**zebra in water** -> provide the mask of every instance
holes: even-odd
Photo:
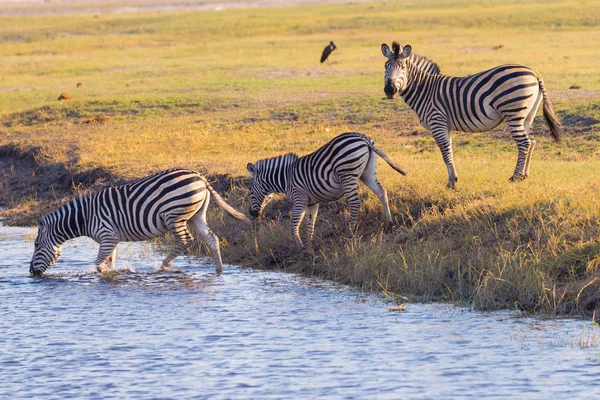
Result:
[[[193,238],[191,231],[198,234],[208,245],[214,258],[217,273],[223,271],[218,238],[209,228],[206,221],[206,212],[212,195],[220,206],[232,217],[241,221],[250,222],[247,218],[227,203],[198,172],[185,169],[170,169],[149,176],[128,184],[104,189],[95,194],[74,199],[43,219],[38,219],[38,235],[35,241],[33,256],[30,265],[30,274],[41,276],[60,257],[62,244],[68,240],[82,236],[90,237],[100,244],[100,249],[96,261],[97,271],[102,272],[113,269],[116,256],[117,243],[124,241],[141,241],[155,238],[169,231],[174,235],[178,243],[162,264],[162,269],[167,270],[176,258],[184,253],[185,247]]]
[[[422,125],[431,131],[440,150],[448,170],[448,188],[454,188],[458,178],[454,165],[451,140],[449,131],[480,132],[488,131],[503,122],[509,128],[511,136],[517,145],[518,155],[515,171],[509,181],[513,182],[524,179],[529,175],[529,167],[535,144],[532,134],[531,125],[543,97],[543,114],[554,140],[560,142],[562,134],[562,129],[546,93],[541,75],[528,67],[520,65],[503,65],[466,77],[451,77],[432,72],[426,61],[415,62],[410,44],[403,47],[394,41],[391,51],[387,44],[381,44],[382,53],[387,59],[386,63],[384,92],[390,100],[397,92],[418,116]]]
[[[360,207],[360,201],[357,189],[357,180],[361,180],[377,195],[383,205],[387,221],[392,222],[386,189],[381,186],[376,177],[376,154],[382,158],[395,170],[403,175],[407,174],[401,168],[388,158],[386,154],[377,148],[372,140],[365,135],[353,131],[337,136],[324,146],[310,154],[300,157],[294,154],[288,154],[272,158],[260,160],[253,164],[249,162],[247,169],[252,177],[249,214],[256,218],[260,216],[264,207],[272,198],[272,193],[286,193],[292,202],[292,215],[291,228],[296,244],[300,247],[304,247],[299,233],[300,225],[305,215],[308,214],[308,223],[305,228],[309,246],[314,232],[314,227],[320,203],[334,201],[346,195],[351,215],[349,223],[350,231],[354,232]]]

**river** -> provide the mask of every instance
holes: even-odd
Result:
[[[13,399],[30,398],[58,399],[79,398],[112,399],[188,398],[309,399],[343,398],[412,399],[600,398],[600,329],[583,320],[521,318],[515,312],[478,312],[446,304],[408,304],[404,312],[389,312],[390,304],[380,295],[359,292],[346,286],[280,272],[254,270],[225,265],[223,275],[217,276],[208,258],[180,257],[174,265],[180,273],[156,273],[163,257],[151,243],[120,243],[116,275],[102,276],[94,273],[93,263],[98,245],[85,237],[65,243],[61,259],[48,272],[47,279],[31,278],[28,273],[35,230],[0,226],[0,397]]]

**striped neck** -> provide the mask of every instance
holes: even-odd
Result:
[[[408,61],[421,70],[427,73],[436,75],[440,74],[440,69],[438,65],[434,62],[423,56],[417,55],[419,54],[412,53],[410,56]]]
[[[47,226],[52,235],[58,246],[70,239],[86,235],[87,231],[86,211],[89,197],[79,197],[62,206],[55,212],[43,218],[42,223]]]
[[[405,89],[398,93],[412,110],[413,109],[419,116],[421,111],[419,105],[423,106],[424,102],[421,100],[423,95],[425,94],[424,87],[432,77],[441,75],[431,75],[416,65],[409,59],[407,62],[407,83]]]
[[[265,187],[272,193],[285,193],[288,184],[292,165],[298,158],[297,154],[288,154],[258,161],[256,165],[259,177]]]

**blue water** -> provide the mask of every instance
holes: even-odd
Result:
[[[104,277],[94,273],[95,243],[85,238],[66,243],[61,260],[49,270],[47,279],[30,278],[28,272],[34,230],[0,226],[0,397],[9,399],[34,398],[55,399],[78,398],[118,399],[183,398],[312,399],[316,398],[439,399],[505,399],[510,397],[531,399],[600,398],[600,366],[599,329],[587,321],[525,319],[508,312],[481,313],[446,305],[408,304],[405,312],[388,312],[390,305],[379,295],[361,293],[344,286],[278,272],[257,271],[225,265],[223,275],[217,276],[208,259],[180,257],[174,265],[181,273],[156,273],[163,257],[149,243],[120,244],[117,264],[118,274]]]

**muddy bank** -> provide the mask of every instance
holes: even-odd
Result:
[[[33,225],[37,216],[47,214],[67,200],[80,193],[97,190],[104,186],[122,183],[123,179],[113,172],[99,168],[86,171],[78,171],[75,167],[78,158],[74,155],[68,162],[64,163],[55,162],[46,157],[42,148],[38,147],[25,148],[15,144],[0,146],[0,207],[7,208],[0,213],[4,223],[8,225],[26,226]]]
[[[71,149],[67,155],[69,159],[65,162],[58,162],[45,155],[44,149],[40,147],[24,147],[17,144],[8,144],[0,147],[0,209],[0,217],[5,225],[20,226],[34,226],[36,217],[46,215],[74,197],[96,192],[106,187],[122,184],[130,181],[114,171],[102,168],[83,170],[78,165],[79,160],[76,154],[76,149]],[[235,184],[238,179],[223,174],[210,176],[211,185],[221,192],[229,192]]]
[[[409,188],[390,195],[390,205],[395,222],[392,228],[382,224],[380,203],[367,193],[361,192],[363,205],[359,219],[360,233],[352,237],[347,230],[348,209],[343,201],[321,205],[316,226],[313,252],[294,248],[289,226],[290,201],[275,201],[266,209],[262,220],[240,230],[239,223],[228,217],[216,206],[210,206],[209,225],[221,239],[224,263],[264,269],[279,269],[301,274],[318,276],[371,291],[383,291],[395,298],[416,301],[441,301],[472,305],[479,310],[516,309],[536,313],[579,316],[598,319],[600,309],[600,224],[594,215],[575,212],[561,200],[528,203],[507,208],[483,195],[476,200],[467,196],[439,196]],[[47,149],[9,144],[0,147],[0,206],[7,207],[0,215],[10,225],[33,225],[37,215],[45,215],[75,196],[125,182],[124,177],[108,169],[82,170],[74,148],[61,155],[62,162],[45,154]],[[219,192],[238,209],[246,211],[248,197],[247,178],[234,178],[224,175],[217,176],[206,174]],[[195,254],[207,252],[203,243],[197,243],[189,249]],[[168,236],[164,243],[169,246]]]

